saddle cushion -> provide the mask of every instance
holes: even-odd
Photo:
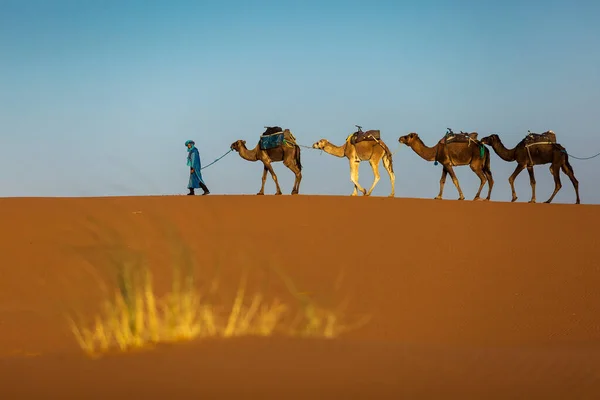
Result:
[[[443,144],[454,143],[467,143],[473,141],[478,141],[478,133],[476,132],[466,133],[462,132],[460,133],[453,133],[446,135],[441,139],[440,139],[439,143]]]
[[[283,141],[285,146],[286,145],[288,147],[292,147],[297,146],[296,139],[289,129],[286,128],[283,132],[284,137]]]
[[[279,147],[284,143],[284,132],[278,132],[276,133],[272,133],[268,135],[263,134],[260,138],[260,147],[262,150],[266,150]]]
[[[354,144],[364,141],[379,141],[380,139],[380,130],[370,130],[366,131],[360,132],[354,132],[351,136],[350,141],[353,145]]]
[[[283,130],[282,128],[278,126],[273,126],[275,127],[265,127],[266,129],[262,134],[263,136],[267,136],[273,134],[283,132]]]
[[[556,135],[553,131],[549,130],[551,131],[547,131],[540,134],[536,133],[529,133],[523,140],[526,145],[535,143],[544,142],[556,143]]]

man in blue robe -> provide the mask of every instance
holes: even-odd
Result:
[[[195,147],[195,143],[192,139],[185,142],[188,153],[187,160],[187,164],[190,168],[190,176],[188,186],[189,191],[188,195],[195,195],[194,189],[200,188],[204,191],[203,195],[206,195],[210,193],[202,178],[201,171],[201,165],[199,153],[198,149]]]

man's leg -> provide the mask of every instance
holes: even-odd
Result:
[[[208,195],[210,192],[207,186],[201,181],[199,182],[200,188],[204,191],[203,195]]]

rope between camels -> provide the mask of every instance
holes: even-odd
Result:
[[[315,150],[319,150],[309,146],[303,145],[298,143],[294,140],[295,141],[289,141],[285,139],[283,139],[284,146],[285,145],[291,144],[292,146],[295,145],[308,149]]]
[[[570,154],[565,150],[561,150],[562,152],[575,159],[582,160],[587,160],[595,158],[599,156],[600,156],[600,153],[598,153],[592,156],[588,157],[577,157]]]

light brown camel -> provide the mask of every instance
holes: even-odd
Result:
[[[354,190],[350,196],[357,196],[357,190],[359,190],[366,196],[370,196],[380,179],[379,166],[380,161],[383,161],[383,165],[389,175],[391,186],[391,192],[389,197],[394,197],[395,193],[395,175],[393,169],[393,163],[392,154],[388,147],[381,139],[375,140],[365,140],[352,144],[351,140],[354,134],[347,137],[345,144],[341,146],[337,146],[331,143],[327,139],[322,139],[312,145],[313,148],[322,150],[329,154],[340,158],[344,157],[349,160],[350,170],[350,178],[354,185]],[[374,180],[368,192],[359,184],[359,166],[361,161],[368,161],[372,169],[374,176]]]
[[[474,132],[469,134],[453,134],[456,138],[452,140],[445,138],[441,140],[433,147],[426,146],[419,137],[417,133],[412,133],[399,137],[399,142],[408,146],[423,159],[427,161],[433,161],[441,163],[443,168],[440,183],[439,194],[434,198],[441,201],[446,178],[449,173],[459,194],[459,200],[464,200],[464,196],[453,168],[455,166],[460,166],[469,165],[472,170],[480,179],[480,186],[473,200],[480,200],[480,194],[486,182],[488,183],[488,193],[485,200],[489,202],[494,182],[490,166],[490,155],[489,150],[476,139],[477,133]]]
[[[532,193],[530,203],[536,203],[536,195],[535,193],[536,183],[533,166],[538,165],[551,164],[549,168],[554,179],[555,185],[554,191],[550,197],[545,203],[550,203],[561,188],[562,186],[560,179],[560,169],[568,176],[574,187],[576,195],[576,204],[580,204],[580,199],[578,187],[578,180],[575,178],[573,169],[569,162],[568,155],[564,147],[557,143],[552,143],[544,142],[531,145],[528,142],[527,137],[523,139],[513,148],[509,149],[504,146],[497,134],[493,134],[482,139],[481,142],[491,147],[499,157],[505,161],[510,162],[517,161],[517,166],[512,174],[508,179],[512,190],[512,202],[518,200],[514,186],[514,182],[519,173],[526,168],[529,174]]]
[[[261,161],[264,167],[263,171],[261,188],[257,195],[264,195],[264,189],[268,172],[270,173],[276,186],[276,195],[282,195],[277,176],[274,171],[272,164],[274,162],[281,162],[295,174],[295,182],[291,194],[294,195],[298,194],[302,175],[301,153],[300,148],[295,142],[295,138],[289,129],[284,129],[284,142],[278,146],[266,149],[262,149],[259,141],[254,149],[251,150],[247,149],[245,140],[238,140],[229,147],[238,152],[241,158],[252,162]],[[282,131],[280,127],[268,127],[263,136]]]

